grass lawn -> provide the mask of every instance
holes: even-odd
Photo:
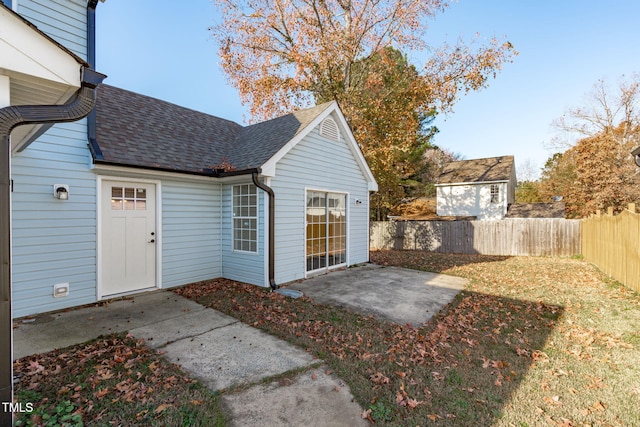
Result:
[[[292,300],[253,286],[221,280],[200,283],[181,288],[178,292],[300,346],[322,358],[349,386],[368,417],[378,425],[418,426],[433,425],[447,426],[640,426],[640,295],[609,280],[589,263],[576,259],[533,257],[501,257],[434,254],[406,251],[372,252],[372,259],[379,264],[401,266],[456,275],[469,279],[469,286],[434,318],[419,328],[393,324],[332,307],[315,305],[307,298]]]
[[[469,279],[469,285],[433,319],[420,327],[393,324],[337,308],[313,304],[307,297],[293,300],[257,287],[221,279],[181,287],[177,292],[298,345],[321,358],[348,384],[367,417],[377,425],[404,426],[640,426],[640,295],[608,279],[590,264],[578,259],[531,257],[501,257],[434,254],[406,251],[384,251],[371,253],[376,263],[447,273]],[[122,425],[207,426],[224,425],[226,420],[218,397],[138,340],[124,334],[114,334],[82,345],[17,360],[14,369],[21,377],[16,387],[17,402],[32,402],[36,411],[18,420],[20,425],[81,425]]]

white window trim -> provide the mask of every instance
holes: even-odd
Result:
[[[231,225],[231,251],[235,253],[251,255],[259,255],[260,249],[260,241],[259,237],[260,225],[260,195],[257,187],[251,183],[241,183],[237,184],[231,185],[230,195],[231,199],[230,207]],[[247,186],[255,188],[256,202],[256,217],[236,217],[234,214],[234,187]],[[256,223],[256,251],[249,251],[235,248],[235,230],[234,219],[255,219]]]
[[[499,184],[490,184],[490,189],[489,187],[490,193],[490,203],[493,204],[500,204],[501,200],[501,189]],[[496,192],[494,193],[493,189],[494,190],[495,188]],[[496,196],[494,201],[494,195]]]

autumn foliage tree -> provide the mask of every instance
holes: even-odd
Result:
[[[445,10],[448,3],[437,0],[214,0],[221,10],[222,22],[211,29],[220,47],[219,53],[222,67],[232,85],[238,89],[242,101],[248,105],[253,120],[268,119],[317,102],[332,100],[338,101],[380,185],[379,206],[386,206],[402,192],[398,188],[398,180],[411,171],[404,170],[424,146],[429,120],[438,111],[449,111],[461,94],[484,87],[488,80],[516,53],[510,43],[493,39],[483,45],[459,43],[432,47],[425,40],[426,22]],[[430,51],[419,68],[410,64],[403,53]]]
[[[356,63],[355,71],[364,68],[361,84],[351,89],[351,98],[341,102],[344,114],[349,118],[350,126],[379,184],[380,191],[372,197],[372,204],[376,219],[384,219],[392,205],[405,195],[405,189],[409,181],[419,173],[425,164],[424,157],[425,150],[430,147],[431,139],[436,130],[431,124],[435,114],[434,108],[424,102],[429,99],[428,86],[424,85],[416,67],[410,64],[405,55],[392,47],[388,47],[373,55]],[[320,101],[333,98],[334,94],[330,92],[322,94],[319,91],[316,95]]]
[[[546,164],[540,184],[540,194],[547,199],[553,195],[562,195],[567,206],[568,215],[574,217],[583,217],[593,213],[597,210],[612,207],[616,210],[624,208],[628,203],[640,201],[640,175],[631,155],[631,151],[640,144],[640,115],[638,109],[640,101],[640,76],[634,76],[630,79],[622,79],[613,95],[604,81],[599,81],[594,87],[585,106],[569,110],[557,123],[566,135],[577,134],[580,138],[573,144],[562,143],[571,146],[565,152],[555,154]]]

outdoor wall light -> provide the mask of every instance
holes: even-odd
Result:
[[[634,157],[634,162],[635,160],[636,165],[640,167],[640,147],[636,147],[631,153]]]
[[[69,186],[65,184],[54,184],[53,187],[53,193],[54,197],[60,200],[68,200],[69,198]]]

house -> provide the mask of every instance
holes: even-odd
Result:
[[[14,318],[99,301],[107,298],[162,288],[170,288],[202,280],[223,277],[262,286],[274,286],[368,260],[369,193],[378,187],[337,103],[331,102],[248,127],[112,86],[102,85],[97,90],[96,112],[86,120],[51,127],[23,150],[12,150],[12,293]],[[19,0],[14,8],[83,59],[91,55],[93,35],[87,23],[98,1],[60,0],[53,11],[33,1]]]
[[[503,219],[507,213],[508,208],[515,200],[516,174],[513,155],[479,159],[456,161],[446,164],[436,186],[437,198],[437,216],[464,217],[474,216],[479,220],[496,220]]]
[[[640,167],[640,145],[633,150],[632,151],[631,153],[634,159],[635,164]]]

